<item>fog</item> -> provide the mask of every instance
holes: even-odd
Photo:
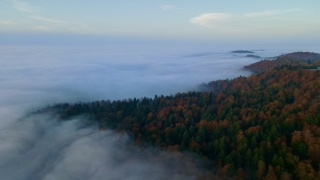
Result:
[[[130,146],[130,140],[126,134],[120,134],[107,130],[98,132],[96,126],[85,126],[85,117],[80,117],[64,122],[59,122],[49,116],[32,116],[14,123],[1,131],[0,150],[0,178],[8,180],[35,180],[39,179],[48,180],[93,179],[91,180],[115,179],[194,179],[197,171],[181,172],[181,168],[185,166],[186,162],[182,159],[165,152],[160,152],[160,150],[152,149],[138,150]]]
[[[154,97],[154,95],[168,95],[183,91],[197,90],[197,85],[203,82],[220,79],[232,78],[240,76],[249,76],[251,72],[241,70],[243,66],[260,60],[258,59],[245,57],[245,55],[230,53],[230,51],[240,49],[239,47],[219,46],[193,46],[138,45],[60,46],[56,45],[36,46],[9,46],[1,45],[0,51],[0,178],[11,180],[38,180],[90,179],[94,180],[109,179],[194,179],[197,173],[189,170],[182,171],[176,170],[171,167],[183,168],[185,164],[184,157],[180,158],[171,157],[170,152],[163,152],[158,149],[147,149],[141,152],[130,146],[130,139],[125,133],[119,134],[110,130],[98,131],[95,125],[86,126],[86,117],[76,117],[71,121],[60,122],[49,115],[37,116],[25,116],[29,113],[50,104],[64,102],[82,102],[106,99],[114,100],[119,99],[147,97]],[[254,54],[264,57],[269,57],[292,51],[288,49],[258,51]],[[185,153],[181,155],[190,158],[190,154]],[[145,156],[151,152],[152,156]]]
[[[122,99],[132,97],[140,97],[147,96],[152,97],[156,94],[167,94],[191,90],[198,84],[216,79],[223,79],[236,77],[240,75],[248,75],[251,73],[240,70],[242,66],[257,61],[254,59],[237,57],[233,54],[228,54],[229,50],[222,51],[208,48],[204,50],[198,47],[174,47],[156,46],[152,47],[144,46],[127,46],[115,45],[113,46],[1,46],[0,53],[1,79],[1,91],[7,91],[5,98],[6,103],[16,104],[14,101],[23,99],[28,102],[27,98],[32,97],[33,102],[40,101],[44,99],[51,103],[50,98],[56,102],[60,100],[64,101],[68,100],[83,101],[102,99]],[[209,49],[213,53],[206,56],[192,57],[192,55],[208,51]],[[8,93],[14,93],[15,98],[9,98]]]

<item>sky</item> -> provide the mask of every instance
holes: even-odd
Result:
[[[83,38],[96,42],[104,38],[117,40],[123,38],[134,40],[139,39],[145,39],[187,41],[227,43],[237,42],[270,43],[285,41],[299,43],[317,43],[320,39],[320,13],[318,9],[320,1],[239,1],[235,0],[227,1],[206,0],[201,2],[188,0],[184,1],[145,1],[140,0],[130,1],[70,0],[66,1],[14,0],[2,0],[0,4],[0,36],[4,43],[35,40],[39,39],[51,41],[58,38],[68,40]]]

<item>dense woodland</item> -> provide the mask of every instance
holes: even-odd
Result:
[[[156,146],[169,151],[190,151],[211,162],[207,164],[210,174],[199,175],[199,179],[211,179],[217,177],[225,179],[320,179],[320,71],[314,71],[295,66],[286,65],[246,77],[240,77],[230,80],[213,81],[206,85],[212,90],[208,92],[197,92],[179,93],[175,95],[113,101],[106,100],[87,103],[63,104],[57,104],[39,111],[36,113],[52,112],[58,119],[65,120],[76,115],[89,114],[94,122],[98,123],[101,130],[109,128],[128,132],[134,140],[133,144],[141,147]]]
[[[262,60],[259,62],[254,63],[247,66],[244,66],[244,69],[247,69],[257,73],[271,70],[276,67],[279,67],[284,65],[291,66],[297,66],[305,69],[309,69],[316,68],[320,66],[320,54],[307,52],[293,52],[295,53],[291,53],[283,55],[282,55],[276,58],[276,60],[269,60],[271,59]]]
[[[313,62],[317,60],[320,60],[320,54],[316,53],[308,52],[292,52],[294,53],[290,53],[279,56],[279,58],[287,58],[287,59],[299,61],[306,62],[310,61]]]

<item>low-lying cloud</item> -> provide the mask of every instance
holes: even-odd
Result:
[[[68,121],[60,122],[49,116],[33,116],[19,120],[9,127],[1,131],[0,150],[0,178],[8,180],[64,180],[83,179],[87,180],[120,179],[188,179],[196,179],[196,171],[185,172],[184,169],[186,161],[172,154],[153,149],[140,150],[130,146],[130,138],[124,133],[120,134],[109,130],[98,131],[96,127],[86,125],[84,118],[78,118]]]
[[[46,103],[54,101],[59,102],[67,100],[82,101],[105,99],[112,99],[110,100],[148,96],[173,94],[183,91],[193,90],[196,85],[205,82],[217,79],[223,79],[236,77],[240,75],[250,75],[250,72],[242,71],[241,68],[245,65],[255,62],[252,58],[236,57],[232,54],[227,54],[231,49],[222,49],[222,54],[219,47],[203,46],[184,47],[156,46],[151,47],[130,45],[126,46],[115,45],[109,46],[1,46],[0,53],[1,62],[0,83],[1,90],[11,94],[3,97],[9,104],[16,99],[35,102],[33,98],[40,99],[46,99]],[[193,54],[199,54],[199,52],[213,52],[210,55],[201,57],[184,57]]]

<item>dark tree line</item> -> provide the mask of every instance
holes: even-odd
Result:
[[[271,70],[275,68],[282,68],[282,66],[286,66],[288,68],[296,68],[311,69],[315,69],[320,66],[320,54],[307,52],[294,52],[277,57],[277,59],[273,60],[265,59],[267,60],[262,60],[259,62],[254,63],[246,66],[244,66],[244,68],[252,71],[257,73]]]

